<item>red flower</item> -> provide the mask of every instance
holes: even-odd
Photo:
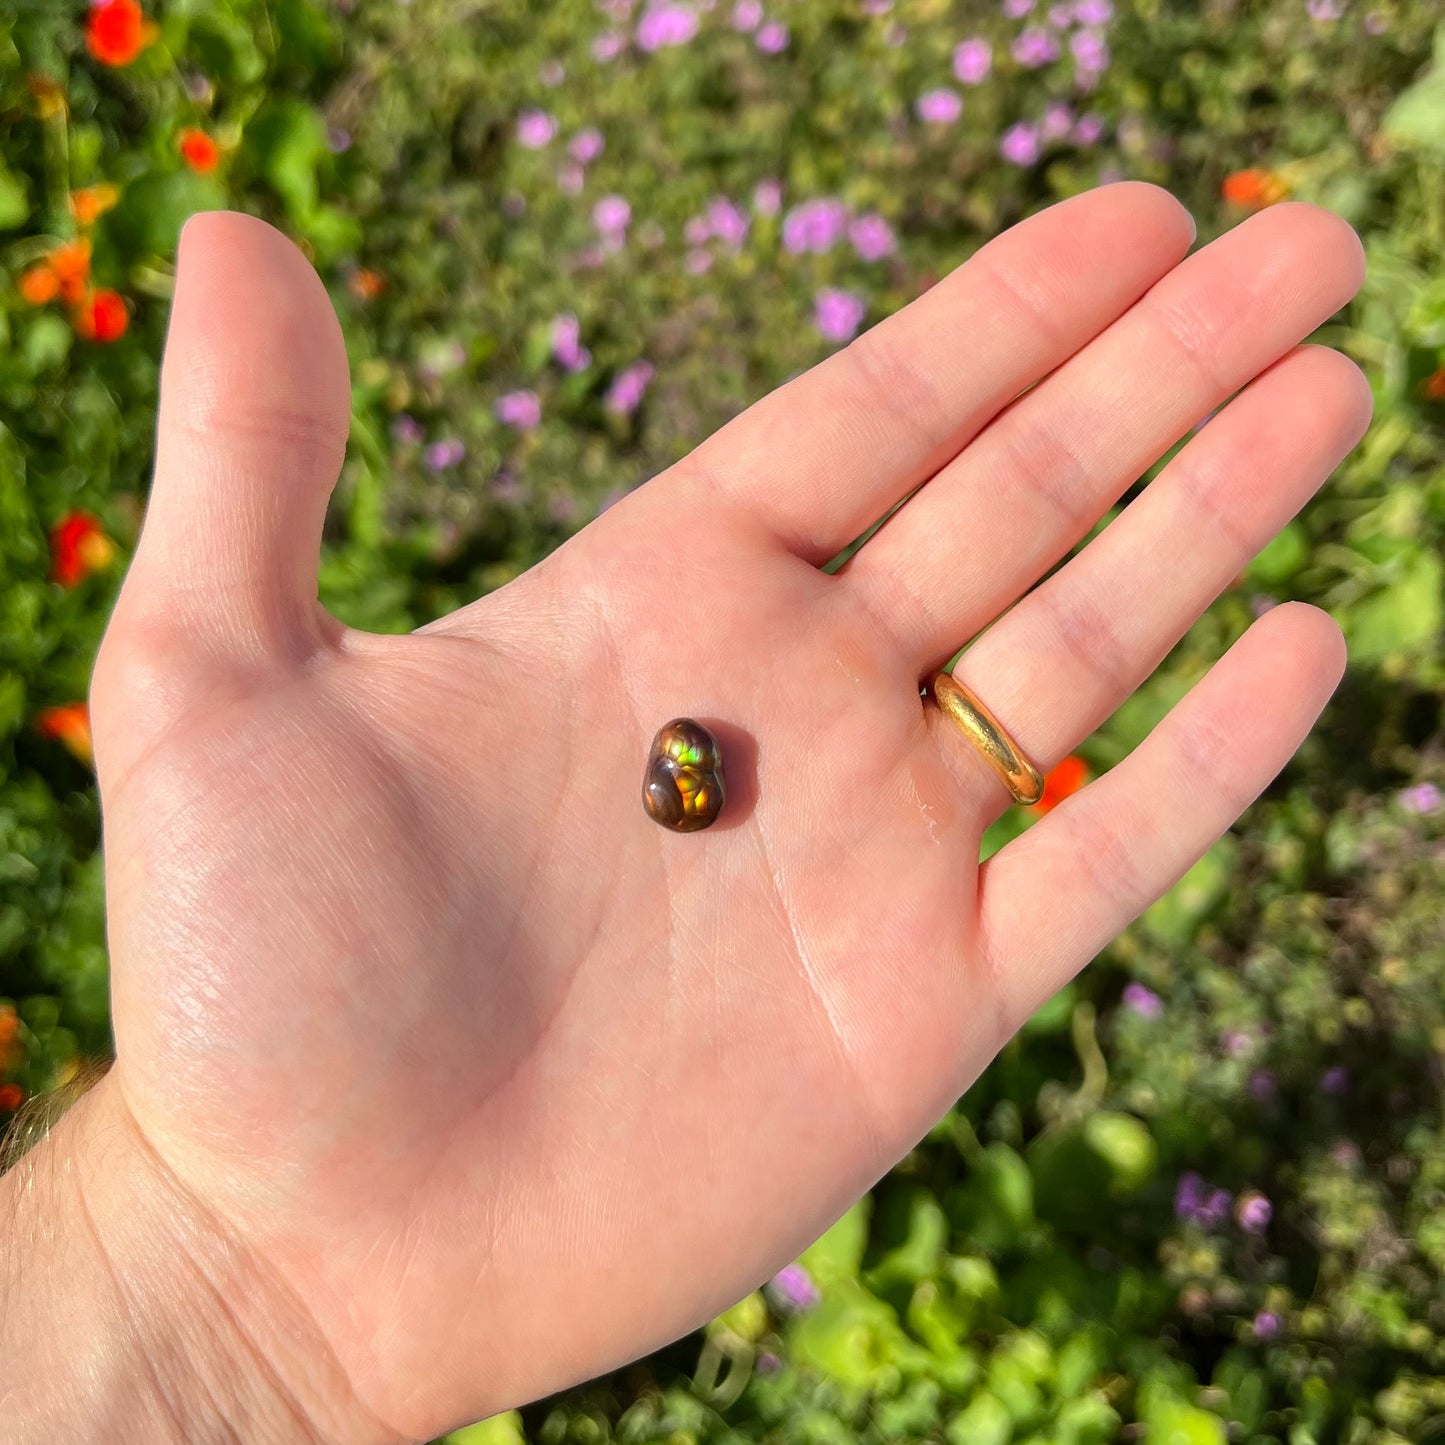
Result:
[[[200,129],[190,128],[181,132],[178,138],[178,150],[188,166],[198,174],[207,174],[215,170],[219,163],[221,155],[220,148],[213,138]]]
[[[1045,778],[1044,792],[1038,802],[1030,806],[1030,811],[1039,815],[1045,814],[1083,787],[1089,779],[1088,767],[1084,760],[1075,755],[1070,755],[1057,765]]]
[[[127,66],[135,60],[148,43],[149,35],[139,4],[134,0],[104,0],[90,9],[86,24],[86,45],[91,55],[100,63],[115,67]]]
[[[24,1101],[24,1091],[18,1084],[7,1083],[0,1086],[0,1111],[13,1112]]]
[[[1423,395],[1428,399],[1434,401],[1445,401],[1445,366],[1434,371],[1423,381],[1421,388]]]
[[[87,704],[83,701],[45,709],[37,715],[34,726],[41,737],[61,742],[76,759],[88,765],[94,760]]]
[[[98,520],[90,512],[72,511],[64,515],[52,528],[50,534],[52,561],[51,579],[68,588],[76,585],[92,573],[106,566],[114,556],[115,546],[102,530]]]
[[[73,311],[72,318],[77,333],[84,339],[102,343],[110,343],[122,338],[128,327],[128,313],[123,298],[113,290],[101,289],[92,293]]]

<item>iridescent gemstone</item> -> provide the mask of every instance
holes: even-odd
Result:
[[[648,815],[662,826],[678,832],[698,831],[709,826],[719,815],[726,800],[720,746],[710,730],[690,718],[679,718],[668,723],[656,734],[649,752],[643,787],[643,802]]]

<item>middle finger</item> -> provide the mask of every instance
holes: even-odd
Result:
[[[840,578],[924,672],[942,663],[1021,595],[1083,536],[1133,481],[1196,423],[1338,310],[1357,290],[1363,275],[1363,254],[1354,231],[1339,217],[1309,205],[1288,203],[1252,218],[1180,264],[1115,323],[1011,406],[895,514],[846,566]]]

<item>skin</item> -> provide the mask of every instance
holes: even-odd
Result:
[[[9,1287],[0,1341],[0,1383],[20,1438],[199,1439],[416,1440],[583,1379],[661,1345],[731,1304],[792,1258],[917,1141],[1033,1011],[1206,851],[1287,762],[1341,678],[1344,643],[1326,614],[1288,603],[1256,623],[1136,752],[979,868],[979,838],[1009,798],[918,683],[999,616],[958,668],[1045,770],[1109,716],[1361,437],[1371,400],[1357,368],[1333,351],[1296,346],[1360,286],[1362,250],[1343,221],[1306,205],[1273,206],[1193,256],[1188,215],[1162,190],[1125,182],[1067,201],[1011,229],[910,306],[761,402],[510,585],[408,636],[369,636],[338,624],[315,597],[320,527],[346,442],[350,391],[341,334],[320,282],[291,243],[256,220],[218,212],[187,224],[163,376],[155,481],[141,539],[94,672],[92,708],[105,827],[117,1066],[5,1181]],[[647,820],[639,801],[643,762],[655,729],[682,714],[715,727],[728,768],[728,810],[708,832],[674,836]],[[1151,461],[1243,386],[1119,520],[1042,586],[1030,591]],[[926,481],[839,575],[817,566]]]

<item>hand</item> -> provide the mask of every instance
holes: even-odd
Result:
[[[924,1134],[1024,1020],[1211,845],[1289,759],[1340,678],[1344,645],[1328,616],[1291,603],[1261,619],[1137,752],[979,868],[979,838],[1008,795],[949,722],[919,698],[919,681],[1005,611],[958,668],[1043,769],[1057,762],[1113,711],[1352,447],[1369,419],[1369,390],[1350,361],[1297,343],[1347,301],[1362,280],[1361,248],[1341,220],[1303,205],[1274,206],[1192,257],[1188,215],[1156,188],[1120,183],[1061,204],[1009,231],[912,305],[757,405],[512,584],[407,637],[346,629],[316,603],[318,537],[347,436],[349,393],[342,339],[320,283],[290,244],[255,220],[216,213],[187,226],[164,372],[156,478],[143,534],[95,671],[93,713],[104,812],[118,1062],[93,1107],[118,1114],[180,1213],[207,1221],[250,1286],[259,1358],[287,1389],[325,1357],[328,1406],[362,1413],[381,1437],[420,1438],[631,1360],[723,1309],[792,1257]],[[719,724],[732,797],[720,823],[703,834],[670,835],[643,815],[640,778],[652,733],[677,714]],[[1043,586],[1028,590],[1169,445],[1249,383],[1118,520]],[[836,577],[818,567],[922,482],[927,482]],[[272,1300],[296,1330],[256,1325]]]

